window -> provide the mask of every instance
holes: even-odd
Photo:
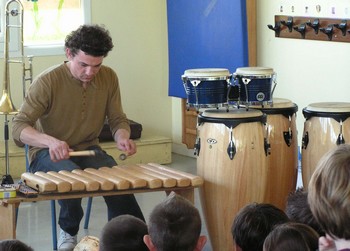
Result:
[[[64,53],[63,47],[65,36],[71,31],[75,29],[80,25],[86,23],[90,23],[91,19],[90,12],[91,0],[22,0],[23,10],[23,32],[24,54],[37,56],[46,55],[58,55]],[[6,11],[5,9],[6,3],[10,3],[8,7],[9,12],[20,8],[16,0],[9,1],[5,0],[0,0],[3,11],[0,13],[1,19],[1,23],[0,42],[4,45],[4,38]],[[19,29],[9,28],[10,37],[10,41],[9,45],[10,51],[15,56],[20,53],[20,33]],[[20,24],[20,15],[16,16],[8,15],[8,23],[17,25]],[[0,48],[1,52],[4,48]]]

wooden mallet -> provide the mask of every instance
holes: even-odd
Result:
[[[94,149],[96,150],[91,150],[77,151],[69,152],[69,156],[73,157],[74,156],[96,156],[103,155],[103,151],[102,150]]]

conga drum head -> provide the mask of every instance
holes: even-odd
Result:
[[[305,108],[303,110],[303,114],[306,119],[308,119],[311,117],[330,117],[335,119],[339,122],[339,119],[344,120],[349,117],[350,113],[350,103],[346,102],[322,102],[318,103],[313,103],[309,105]]]
[[[298,111],[298,106],[290,100],[289,99],[279,98],[273,98],[273,99],[272,103],[265,105],[260,105],[262,104],[256,105],[250,105],[249,108],[258,109],[267,114],[282,114],[286,116],[292,115]]]
[[[200,69],[190,69],[186,70],[182,76],[184,86],[187,97],[187,102],[188,106],[193,107],[200,108],[221,107],[228,103],[227,99],[228,87],[232,76],[228,69],[220,68],[202,68]]]
[[[321,102],[319,103],[312,103],[303,109],[303,114],[305,118],[304,127],[302,149],[302,178],[304,187],[307,189],[309,181],[321,157],[339,144],[350,143],[350,118],[350,102]]]
[[[204,117],[213,118],[232,119],[238,118],[238,119],[258,117],[258,116],[262,116],[263,114],[260,110],[251,109],[247,110],[243,108],[241,109],[233,109],[229,110],[225,109],[207,109],[202,112],[201,116]]]

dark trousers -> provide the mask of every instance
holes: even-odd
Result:
[[[117,165],[116,161],[104,151],[102,155],[95,156],[71,157],[70,159],[57,162],[53,162],[51,161],[48,149],[43,149],[37,153],[36,157],[32,162],[30,166],[30,171],[34,173],[37,171],[43,171],[43,172],[64,170],[71,171],[75,169],[84,169],[89,167],[93,168],[106,167],[111,167]],[[60,210],[59,219],[58,223],[63,230],[73,236],[77,234],[79,230],[79,226],[84,214],[81,204],[81,198],[79,199],[71,199],[59,200]],[[119,215],[126,214],[131,214],[145,221],[143,214],[134,196],[135,195],[118,195],[116,196],[104,196],[107,208],[108,221]],[[101,150],[99,146],[93,146],[86,150],[91,150],[96,149]]]

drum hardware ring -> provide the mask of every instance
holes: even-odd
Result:
[[[302,139],[302,149],[306,149],[308,145],[309,141],[309,138],[308,133],[307,131]]]

